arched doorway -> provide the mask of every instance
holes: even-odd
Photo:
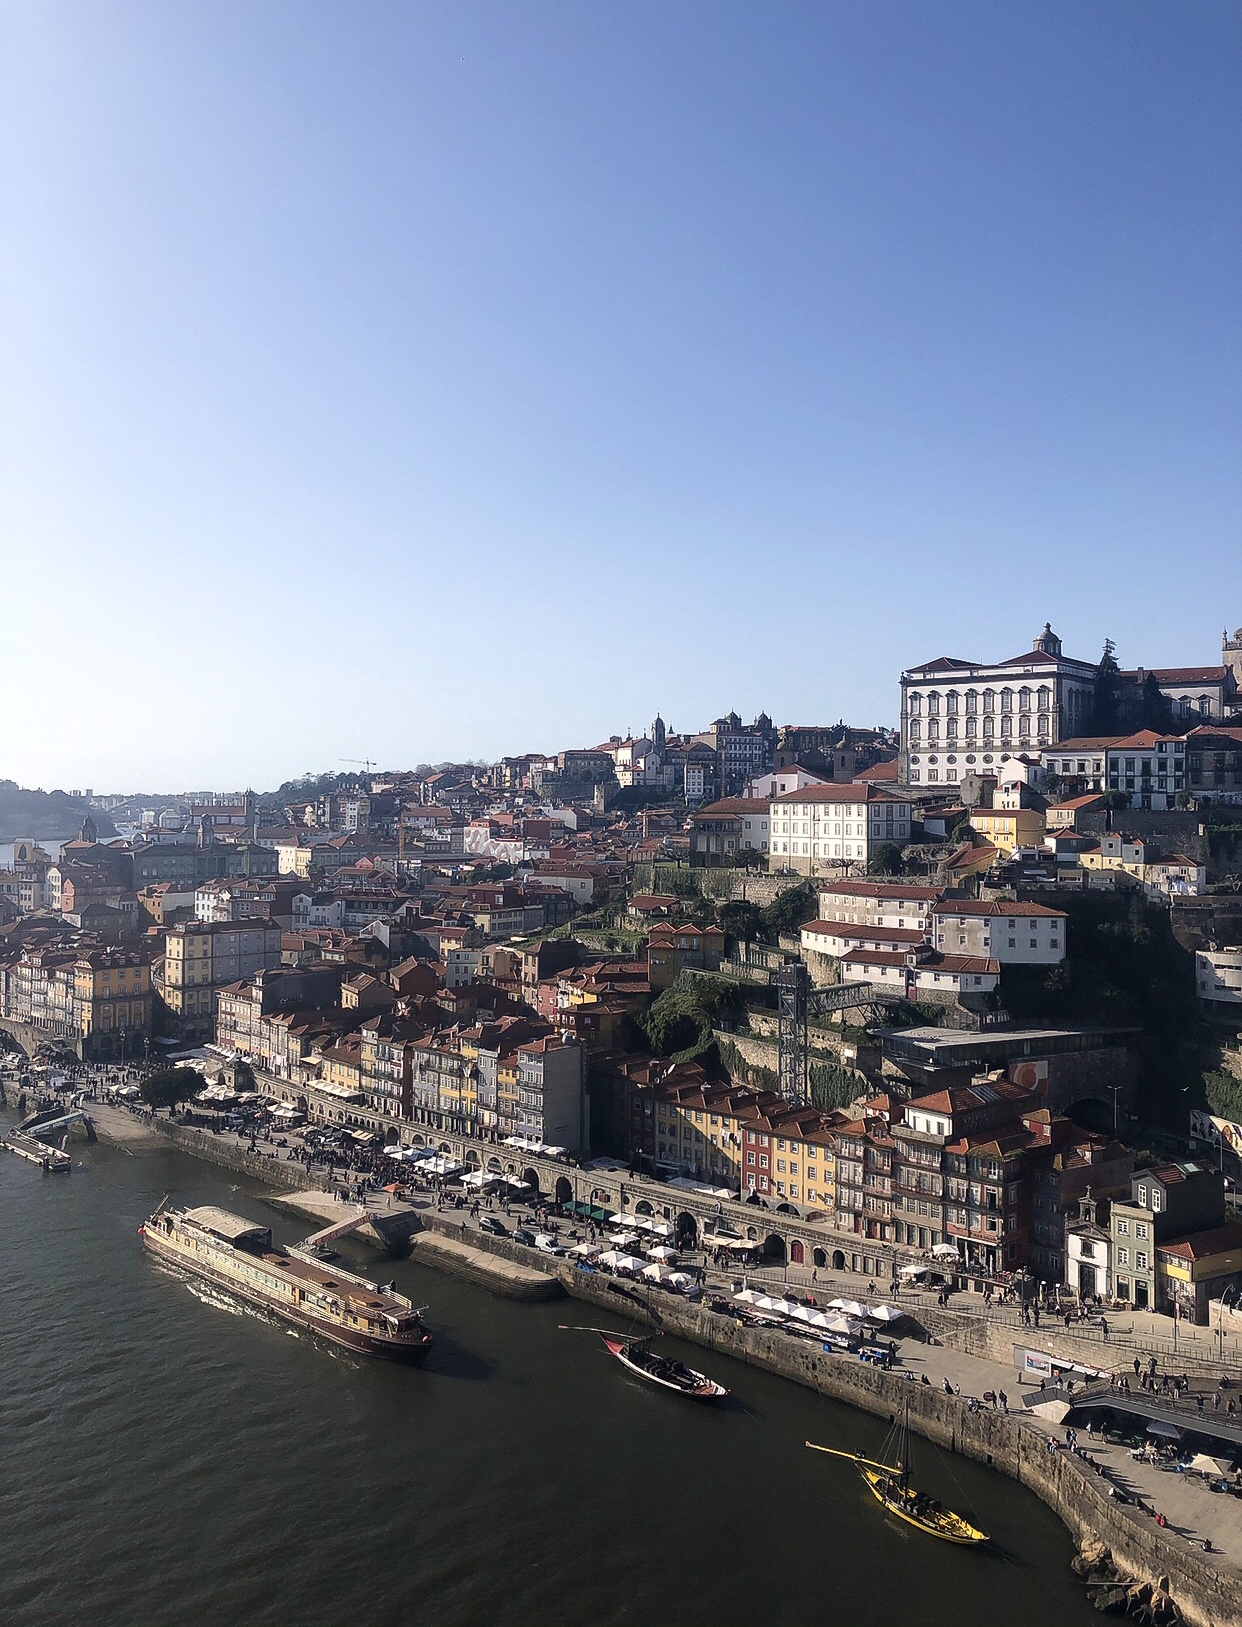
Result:
[[[453,1151],[451,1144],[445,1141],[440,1143],[438,1151],[442,1154],[451,1156]]]
[[[466,1152],[464,1160],[467,1165],[473,1169],[477,1169],[480,1164],[480,1155],[472,1149]]]
[[[565,1175],[557,1178],[554,1189],[554,1200],[559,1206],[573,1201],[573,1189],[571,1181]]]
[[[527,1168],[522,1173],[522,1179],[525,1184],[529,1186],[536,1195],[540,1193],[540,1186],[539,1177],[537,1171],[533,1168]]]
[[[769,1233],[764,1241],[762,1252],[765,1259],[783,1265],[786,1261],[786,1247],[784,1239],[777,1233]]]
[[[747,1228],[746,1236],[748,1241],[758,1241],[758,1233],[756,1228],[752,1226]]]
[[[488,1160],[487,1165],[487,1169],[489,1173],[498,1174],[503,1173],[501,1160],[493,1154]]]
[[[648,1200],[642,1198],[635,1206],[634,1213],[649,1216],[654,1213],[653,1206]]]
[[[694,1216],[687,1212],[683,1211],[677,1214],[674,1224],[673,1239],[673,1246],[679,1249],[694,1249],[698,1244],[698,1224]]]
[[[820,1247],[815,1247],[812,1253],[812,1263],[817,1268],[822,1268],[827,1266],[827,1258],[826,1251]]]
[[[832,1254],[832,1268],[837,1271],[842,1271],[846,1270],[846,1258],[843,1250],[839,1249],[835,1249]]]
[[[805,1258],[805,1252],[803,1243],[798,1240],[793,1240],[789,1246],[789,1259],[791,1264],[800,1265],[804,1264]]]

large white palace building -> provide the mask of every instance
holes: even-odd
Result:
[[[1086,732],[1093,706],[1097,669],[1095,662],[1064,657],[1060,640],[1047,623],[1029,652],[991,665],[943,656],[902,673],[900,781],[912,785],[957,782],[969,773],[991,773],[1012,754],[1031,752]]]

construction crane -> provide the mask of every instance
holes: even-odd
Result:
[[[808,1020],[811,1015],[824,1015],[853,1007],[877,1004],[902,1004],[906,991],[887,990],[869,983],[846,983],[811,988],[806,963],[795,961],[779,969],[774,977],[778,1000],[779,1093],[794,1105],[805,1105],[810,1099],[808,1083]]]
[[[365,772],[369,775],[377,765],[376,761],[369,759],[358,759],[344,758],[339,761],[355,764],[364,768]]]

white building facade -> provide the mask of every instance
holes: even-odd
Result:
[[[1065,958],[1067,916],[1063,913],[1035,903],[1016,901],[991,901],[958,898],[943,900],[932,908],[934,947],[943,953],[971,957],[989,957],[1004,964],[1057,965]]]
[[[1092,712],[1097,674],[1095,663],[1064,657],[1059,639],[1047,623],[1028,653],[991,665],[944,656],[902,673],[900,780],[909,785],[956,784],[968,773],[994,773],[1016,753],[1033,753],[1060,740],[1083,732]]]
[[[864,783],[809,786],[773,800],[770,806],[770,834],[769,869],[775,871],[789,870],[810,876],[833,873],[848,865],[867,866],[881,842],[904,844],[911,838],[911,805],[909,800]]]

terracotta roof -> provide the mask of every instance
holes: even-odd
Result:
[[[1222,683],[1227,680],[1230,669],[1224,666],[1157,669],[1145,669],[1145,674],[1155,677],[1159,683],[1186,684]],[[1124,671],[1119,675],[1124,678],[1138,679],[1138,671]]]
[[[816,920],[803,924],[801,931],[847,939],[866,941],[918,944],[926,941],[926,933],[914,928],[894,928],[879,926],[868,923],[851,923],[829,920]]]
[[[978,662],[943,656],[918,664],[910,669],[925,672],[949,671],[974,668],[982,664]]]
[[[819,889],[821,896],[862,897],[880,900],[891,900],[933,901],[939,898],[941,890],[934,887],[911,884],[907,885],[890,882],[875,882],[856,880],[847,880],[836,882],[824,882]]]
[[[810,786],[775,797],[772,802],[777,805],[798,804],[848,803],[871,802],[902,802],[909,800],[878,789],[873,784],[845,783]]]
[[[933,906],[932,913],[936,915],[953,916],[969,916],[989,918],[1010,917],[1050,917],[1065,920],[1066,914],[1043,905],[1023,901],[962,899],[942,899]]]
[[[1192,1262],[1231,1252],[1242,1250],[1242,1223],[1232,1222],[1222,1226],[1157,1245],[1159,1253],[1172,1254]]]

